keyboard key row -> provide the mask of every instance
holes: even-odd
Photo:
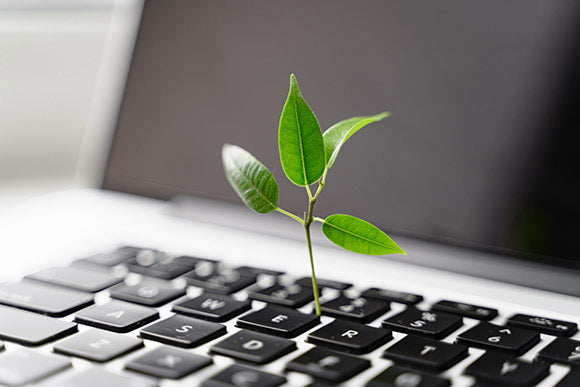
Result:
[[[521,314],[516,314],[508,320],[507,325],[510,326],[528,329],[551,335],[569,337],[575,334],[578,330],[577,324],[575,323],[536,316]]]
[[[116,286],[110,289],[110,293],[111,297],[117,299],[152,307],[155,307],[163,305],[185,294],[185,288],[176,288],[169,283],[164,281],[145,279],[139,283],[130,285],[124,283]]]
[[[537,356],[540,360],[552,363],[560,363],[568,365],[574,368],[580,369],[580,341],[563,338],[557,338],[547,346],[540,351]]]
[[[201,387],[226,387],[245,386],[249,387],[253,386],[268,387],[277,387],[287,382],[285,377],[264,372],[236,364],[229,367],[213,376],[208,380],[204,381],[201,385]]]
[[[213,360],[209,357],[191,353],[185,350],[166,346],[161,346],[134,359],[127,363],[125,368],[133,371],[138,372],[159,378],[179,379],[212,364]]]
[[[205,343],[226,334],[227,331],[225,326],[220,324],[201,320],[176,314],[166,319],[162,320],[142,329],[139,334],[142,338],[182,347],[187,348],[191,348]]]
[[[0,339],[11,341],[27,346],[38,346],[43,344],[71,334],[77,332],[77,324],[56,319],[41,315],[4,306],[0,306]]]
[[[446,387],[450,386],[450,381],[440,377],[397,366],[391,366],[367,383],[366,387]]]
[[[125,302],[112,300],[106,304],[100,305],[96,305],[78,312],[75,316],[75,321],[87,325],[116,332],[128,332],[146,324],[159,318],[158,312],[154,309],[149,308]]]
[[[296,337],[320,323],[320,319],[314,315],[310,314],[305,314],[292,309],[273,305],[268,305],[263,309],[246,315],[237,320],[238,327],[288,338]]]
[[[353,322],[336,319],[331,323],[324,326],[308,335],[308,342],[315,344],[350,353],[359,354],[367,353],[386,343],[392,339],[392,332],[386,329],[373,327]]]
[[[471,346],[487,349],[497,350],[515,355],[521,355],[530,349],[535,345],[540,342],[540,336],[538,333],[522,329],[507,327],[483,322],[469,330],[460,334],[457,339],[458,342]]]
[[[268,363],[276,359],[297,349],[296,343],[293,341],[264,334],[245,330],[241,330],[212,346],[209,350],[214,353],[227,356],[242,360],[259,364],[263,364]]]
[[[195,298],[184,301],[173,306],[173,311],[184,314],[212,321],[221,322],[226,321],[250,309],[251,304],[249,300],[242,301],[238,301],[228,296],[216,294],[206,293]]]
[[[70,288],[86,292],[93,293],[100,291],[121,282],[123,278],[114,274],[111,270],[101,269],[89,269],[80,265],[74,265],[66,267],[57,267],[41,271],[25,277],[25,278]]]
[[[458,316],[441,312],[424,311],[410,307],[402,312],[383,321],[383,327],[407,333],[414,333],[424,335],[436,339],[440,339],[445,337],[463,325],[462,318]]]
[[[0,385],[7,386],[19,386],[32,383],[63,370],[71,367],[71,363],[69,359],[63,356],[42,354],[32,350],[26,349],[21,349],[0,354]]]
[[[22,309],[40,313],[55,317],[61,317],[81,309],[93,303],[93,295],[56,286],[47,285],[27,280],[19,282],[0,284],[0,304],[12,306]]]
[[[330,316],[343,318],[365,323],[376,319],[390,310],[390,303],[374,299],[369,299],[361,297],[355,298],[349,298],[342,295],[334,299],[325,302],[321,304],[321,309],[322,313]]]
[[[466,374],[473,376],[479,381],[489,382],[493,385],[522,386],[534,386],[549,375],[549,365],[544,363],[528,363],[515,359],[508,355],[491,351],[485,353],[468,367],[465,371]]]
[[[286,365],[286,369],[307,374],[315,378],[319,378],[333,382],[341,382],[346,380],[369,368],[371,364],[369,360],[363,359],[337,352],[327,350],[319,347],[315,347],[294,359]]]
[[[468,347],[460,344],[450,344],[409,334],[389,348],[384,352],[383,356],[393,360],[398,363],[425,368],[435,371],[442,371],[449,368],[468,356]]]
[[[93,329],[76,334],[61,341],[54,346],[53,350],[57,353],[78,357],[97,362],[106,362],[132,351],[143,346],[142,341],[133,337],[96,329]]]

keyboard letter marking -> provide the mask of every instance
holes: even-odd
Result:
[[[201,305],[202,308],[213,310],[219,309],[225,306],[225,302],[220,300],[216,300],[209,298],[205,300],[204,300],[202,304]]]
[[[574,350],[570,355],[568,358],[568,360],[573,360],[580,359],[580,346],[579,346],[574,349]]]
[[[137,292],[139,296],[146,298],[152,298],[158,295],[159,293],[159,289],[155,287],[147,286],[145,286],[140,288]]]
[[[510,372],[511,372],[515,371],[518,367],[518,365],[514,363],[506,362],[504,362],[502,366],[501,373],[501,375],[504,375]]]
[[[339,363],[340,363],[340,359],[338,357],[334,356],[326,356],[320,360],[316,366],[323,368],[326,367],[331,367]]]
[[[350,339],[359,334],[359,332],[354,330],[348,330],[340,335],[343,337],[348,337]]]
[[[231,378],[231,382],[236,386],[243,387],[255,385],[259,380],[259,376],[255,372],[249,371],[241,371],[234,374]]]
[[[289,318],[285,315],[278,315],[271,319],[271,322],[278,323],[280,323]]]
[[[162,366],[164,366],[169,368],[173,368],[179,363],[183,360],[179,357],[171,355],[168,355],[164,357],[159,359],[158,359],[157,363]]]
[[[242,347],[245,349],[255,351],[253,350],[258,350],[262,348],[263,348],[264,345],[263,342],[256,340],[251,340],[245,343],[244,343]]]
[[[426,322],[421,320],[418,320],[410,324],[410,326],[418,328],[424,327],[426,324]]]
[[[111,344],[112,343],[108,340],[103,339],[99,339],[99,341],[90,343],[89,346],[97,350],[100,350],[102,346]]]
[[[511,334],[511,331],[508,329],[503,329],[498,332],[503,333],[505,333],[509,335]]]
[[[422,379],[419,375],[415,374],[408,373],[404,373],[400,375],[395,379],[395,386],[400,387],[415,387],[419,386],[422,380]]]
[[[421,352],[422,357],[423,356],[432,351],[434,351],[438,348],[433,346],[427,345],[426,344]]]
[[[423,315],[422,316],[421,319],[425,321],[432,322],[438,321],[437,320],[437,315],[433,313],[425,312],[421,314]]]
[[[185,325],[180,328],[176,328],[175,331],[179,333],[185,333],[194,328],[190,325]]]
[[[121,310],[120,311],[112,312],[106,314],[107,318],[109,316],[113,317],[117,319],[121,318],[125,313],[125,311]]]

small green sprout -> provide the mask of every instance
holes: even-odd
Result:
[[[328,239],[337,245],[352,252],[371,255],[406,254],[393,240],[382,231],[370,223],[350,215],[342,214],[330,215],[325,219],[314,216],[313,209],[325,184],[328,172],[333,166],[343,144],[354,134],[365,126],[388,117],[389,113],[350,118],[337,123],[322,133],[318,120],[301,94],[296,78],[293,73],[290,77],[290,90],[281,115],[278,134],[280,158],[283,169],[289,180],[298,186],[305,187],[308,197],[308,206],[303,218],[283,209],[278,206],[279,192],[278,185],[273,175],[264,165],[248,152],[236,145],[224,144],[222,148],[222,160],[226,176],[232,187],[245,204],[251,209],[262,214],[277,211],[295,220],[304,227],[309,252],[316,313],[317,317],[321,315],[319,295],[315,272],[310,229],[313,222],[321,222],[323,232]],[[314,194],[310,185],[317,184],[316,190]]]

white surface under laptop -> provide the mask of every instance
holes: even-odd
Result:
[[[280,219],[246,212],[232,211],[231,222],[227,224],[202,222],[172,215],[180,210],[174,203],[99,190],[77,190],[57,193],[24,202],[9,209],[4,209],[0,215],[0,234],[3,238],[3,269],[0,275],[1,280],[18,280],[21,276],[56,265],[66,265],[74,260],[97,252],[107,252],[121,245],[132,245],[162,249],[170,253],[191,255],[217,259],[233,265],[250,265],[281,270],[293,276],[310,275],[306,247],[302,241],[259,233],[244,228],[245,219],[279,226]],[[580,300],[575,297],[498,282],[378,257],[361,256],[322,244],[315,244],[314,251],[319,277],[352,282],[357,290],[374,286],[421,294],[426,298],[419,306],[424,308],[442,298],[497,308],[500,314],[493,322],[502,324],[513,313],[526,313],[575,322],[580,321]],[[457,253],[458,249],[401,238],[400,243],[411,258],[420,255],[425,258]],[[379,356],[391,342],[362,357],[372,359],[374,367],[351,379],[346,385],[361,385],[386,368],[391,362]],[[459,371],[482,354],[482,350],[470,349],[470,356],[442,374],[452,378],[455,386],[470,386],[473,378],[458,375]],[[214,356],[215,365],[180,381],[195,385],[234,361],[221,356]],[[304,342],[305,333],[296,339],[299,349],[264,367],[266,371],[280,373],[288,361],[313,346]],[[121,374],[126,361],[157,345],[148,341],[145,348],[109,364],[105,367]],[[550,375],[539,386],[552,386],[568,371],[568,367],[553,364]],[[522,358],[530,361],[540,349],[551,342],[554,337],[542,335],[542,341]],[[457,335],[475,325],[477,321],[466,318],[464,326],[442,341],[453,342]],[[202,200],[196,211],[201,218],[211,216],[215,210]],[[289,373],[289,385],[301,385],[309,380],[304,375]],[[377,326],[383,319],[402,310],[404,306],[394,303],[391,311],[371,324]],[[88,361],[72,359],[76,369],[91,366]],[[195,353],[206,354],[211,342],[194,349]],[[106,302],[107,297],[100,294],[95,301],[99,304]],[[161,308],[161,318],[169,314],[169,306]],[[226,324],[230,333],[237,329],[231,321]],[[49,343],[40,350],[51,352]],[[175,382],[163,381],[162,385],[172,386]],[[395,333],[395,339],[405,335]]]

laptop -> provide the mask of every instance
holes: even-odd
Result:
[[[119,103],[111,143],[82,150],[108,156],[106,166],[90,170],[103,178],[99,188],[65,191],[30,200],[3,211],[0,225],[7,268],[0,275],[0,385],[89,386],[323,386],[580,386],[580,260],[574,244],[579,233],[577,115],[580,6],[573,1],[532,1],[438,4],[396,1],[298,1],[294,2],[150,1],[144,2],[123,93]],[[286,180],[278,156],[277,130],[291,72],[297,76],[302,92],[324,129],[345,118],[389,111],[392,116],[363,130],[345,144],[316,207],[317,217],[346,212],[382,227],[408,254],[365,257],[330,245],[318,227],[313,229],[314,261],[321,291],[322,317],[314,315],[308,253],[301,227],[283,216],[255,214],[243,206],[224,176],[219,150],[224,142],[242,146],[268,166],[280,184],[280,206],[299,215],[306,209],[306,192]]]

